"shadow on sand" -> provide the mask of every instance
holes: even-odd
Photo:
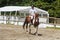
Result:
[[[32,35],[36,35],[36,33],[29,33]],[[37,36],[42,36],[42,34],[37,34]]]

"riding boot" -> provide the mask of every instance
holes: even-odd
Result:
[[[33,26],[33,19],[31,19],[31,23]]]

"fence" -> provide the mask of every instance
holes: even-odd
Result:
[[[25,20],[25,18],[18,16],[0,16],[0,23],[4,23],[5,24],[9,23],[17,25],[22,24],[19,22],[24,22]],[[46,24],[53,24],[56,28],[56,25],[60,25],[60,18],[49,17],[48,20],[49,18],[49,23]]]
[[[60,28],[60,18],[50,17],[49,18],[49,24],[53,24],[55,28],[57,24],[58,25],[59,25]]]

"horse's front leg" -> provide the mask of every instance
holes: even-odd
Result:
[[[38,25],[36,28],[36,35],[38,35]]]
[[[31,34],[31,24],[27,27],[29,27],[29,34]]]

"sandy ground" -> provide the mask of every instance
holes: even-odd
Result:
[[[18,26],[10,25],[0,24],[0,40],[60,40],[60,30],[52,29],[40,29],[39,27],[38,32],[38,36],[34,35],[33,33],[35,32],[33,27],[32,30],[32,34],[29,34],[25,32],[22,28],[22,26]]]

